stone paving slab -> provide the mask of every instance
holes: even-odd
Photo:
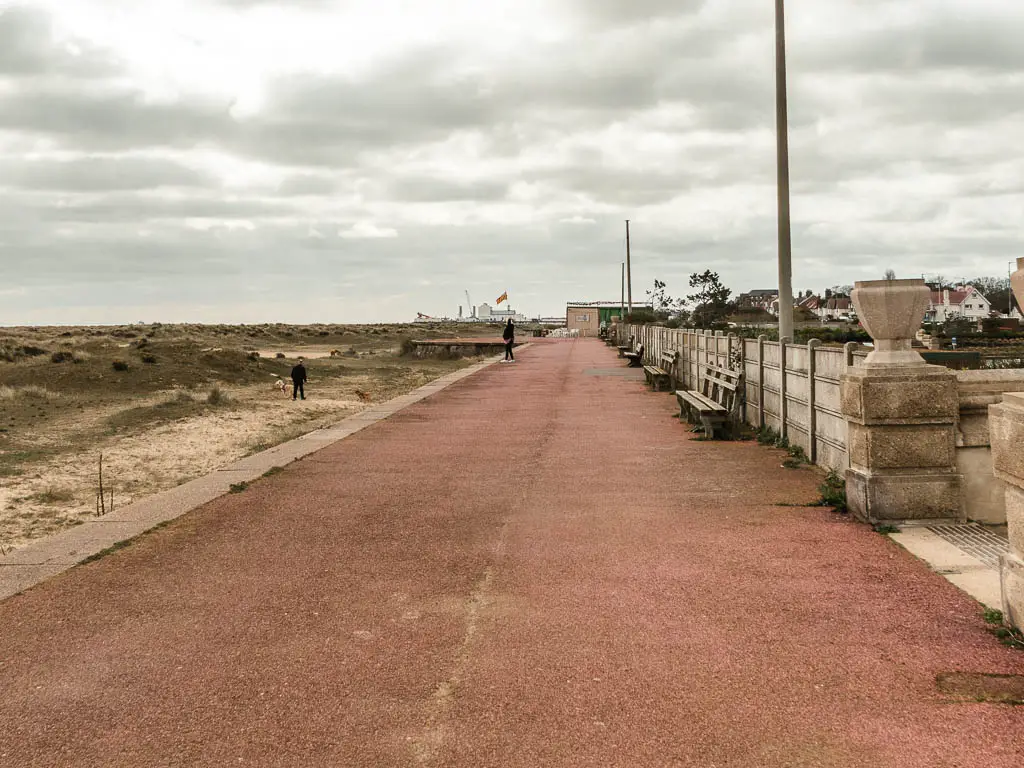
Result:
[[[232,484],[255,480],[271,469],[282,467],[346,438],[427,398],[497,362],[500,358],[494,357],[434,380],[412,392],[372,406],[329,427],[311,432],[220,468],[212,473],[116,509],[112,512],[40,540],[0,557],[0,601],[43,581],[120,542],[133,538],[158,525],[174,519],[229,492]]]
[[[1001,585],[998,568],[970,554],[925,526],[907,526],[889,535],[891,539],[922,560],[934,571],[988,608],[1002,611]]]

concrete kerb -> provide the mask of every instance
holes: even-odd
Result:
[[[272,468],[284,466],[348,437],[498,362],[502,357],[495,356],[435,380],[411,392],[348,417],[329,427],[311,432],[230,464],[209,474],[133,503],[104,516],[88,520],[81,525],[60,532],[0,557],[0,601],[5,599],[63,572],[117,543],[132,539],[161,524],[177,518],[229,492],[233,484],[255,480]]]

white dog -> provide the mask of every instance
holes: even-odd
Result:
[[[283,378],[277,378],[277,379],[274,385],[281,393],[283,395],[287,396],[292,385],[290,382]]]

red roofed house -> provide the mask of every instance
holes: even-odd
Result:
[[[925,321],[941,323],[953,318],[962,318],[972,320],[981,320],[989,317],[992,310],[990,302],[974,286],[958,286],[954,289],[931,290],[931,302],[925,316]]]

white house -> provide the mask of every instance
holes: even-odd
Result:
[[[851,299],[847,297],[832,297],[823,300],[817,310],[817,313],[823,322],[834,320],[843,321],[851,321],[855,313]]]
[[[989,300],[973,286],[958,286],[954,289],[932,290],[930,304],[925,316],[925,321],[941,323],[954,318],[959,318],[976,321],[990,317],[992,309]]]

